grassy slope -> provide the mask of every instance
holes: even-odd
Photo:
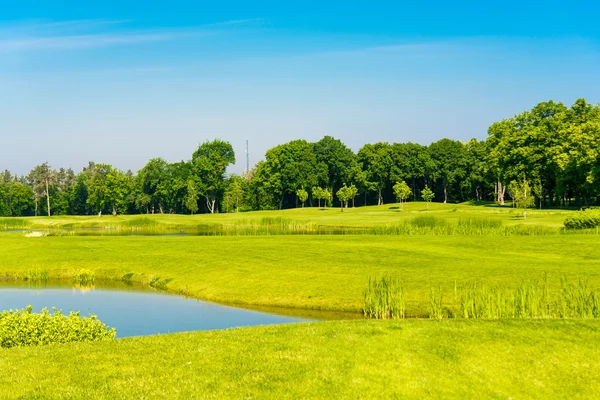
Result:
[[[596,235],[560,235],[529,237],[455,236],[274,236],[252,237],[67,237],[27,238],[16,235],[0,235],[0,276],[20,276],[32,270],[47,270],[51,276],[69,276],[77,269],[84,268],[96,271],[97,275],[119,279],[123,274],[135,272],[135,279],[146,280],[150,277],[175,278],[168,287],[203,299],[239,303],[359,311],[362,301],[362,291],[369,277],[386,273],[404,278],[410,313],[424,312],[430,286],[442,285],[448,299],[453,294],[454,280],[463,283],[471,279],[510,287],[527,278],[540,278],[544,272],[550,273],[550,283],[558,286],[560,277],[564,275],[572,279],[582,276],[589,277],[592,285],[600,285],[600,249]]]
[[[240,213],[218,214],[206,214],[190,216],[180,215],[158,215],[104,216],[100,218],[96,216],[74,216],[33,217],[23,218],[37,228],[58,227],[63,225],[76,226],[114,226],[141,219],[148,219],[161,224],[170,225],[183,228],[204,224],[218,223],[223,224],[234,224],[239,221],[261,220],[266,217],[281,217],[296,221],[316,222],[322,225],[335,226],[373,226],[398,223],[416,216],[427,214],[446,219],[453,223],[460,218],[484,218],[499,219],[507,225],[528,224],[549,226],[558,228],[562,226],[565,216],[573,211],[563,210],[528,210],[528,220],[523,222],[522,213],[507,206],[501,207],[492,205],[482,206],[473,206],[466,204],[452,204],[430,203],[428,212],[423,202],[411,202],[404,205],[404,211],[399,211],[399,204],[390,204],[382,206],[374,206],[351,208],[342,213],[339,208],[319,209],[315,207],[310,207],[278,211],[264,211]]]
[[[600,339],[600,323],[595,321],[451,321],[408,320],[404,321],[374,321],[334,322],[250,328],[126,339],[112,342],[60,345],[46,347],[0,350],[0,392],[3,398],[145,398],[390,398],[568,398],[595,397],[600,391],[600,350],[596,344]]]
[[[477,321],[449,320],[359,321],[250,328],[126,339],[109,342],[0,350],[0,393],[2,398],[249,398],[333,398],[388,397],[434,398],[565,398],[592,397],[600,391],[600,351],[595,345],[600,337],[599,321]],[[551,278],[588,276],[594,285],[600,284],[600,249],[595,236],[491,237],[393,236],[158,237],[59,237],[29,238],[0,233],[0,276],[20,276],[32,270],[48,270],[52,276],[68,276],[79,267],[95,270],[99,275],[116,278],[133,271],[141,281],[155,275],[176,278],[169,286],[206,299],[303,307],[358,310],[367,277],[387,272],[404,277],[409,297],[419,301],[408,305],[413,312],[421,312],[430,285],[442,284],[449,294],[455,282],[473,278],[493,284],[511,285],[549,271]],[[150,216],[161,223],[191,226],[210,222],[233,223],[234,219],[273,216],[314,221],[328,225],[381,225],[420,215],[423,204],[409,204],[409,212],[370,207],[341,213],[337,210],[320,211],[314,209],[211,216]],[[499,218],[506,224],[523,223],[508,209],[435,204],[431,213],[451,221],[463,217]],[[560,227],[565,211],[531,212],[528,223]],[[96,218],[57,217],[30,219],[36,224],[95,223]],[[101,221],[127,221],[138,217],[103,217]]]

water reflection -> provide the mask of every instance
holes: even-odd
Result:
[[[73,285],[64,281],[35,282],[29,281],[0,281],[0,310],[15,309],[22,309],[32,304],[35,313],[45,307],[61,309],[65,313],[79,310],[84,317],[91,313],[97,315],[101,321],[112,327],[116,327],[118,337],[122,337],[201,330],[223,329],[237,327],[312,321],[325,319],[355,317],[357,314],[324,313],[317,311],[292,310],[277,308],[248,309],[207,302],[157,291],[144,286],[119,282],[97,282],[93,285]]]

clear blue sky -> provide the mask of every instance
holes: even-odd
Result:
[[[251,163],[258,161],[269,147],[297,138],[314,141],[327,134],[341,139],[355,150],[369,141],[411,141],[426,144],[444,137],[462,140],[485,138],[488,125],[550,99],[570,104],[580,96],[594,103],[600,101],[600,6],[591,1],[572,3],[561,1],[386,2],[316,1],[288,2],[119,1],[86,2],[82,1],[0,0],[0,168],[26,174],[34,165],[47,161],[54,167],[72,167],[77,171],[89,161],[110,163],[122,169],[138,170],[151,157],[162,157],[171,162],[189,158],[199,142],[219,137],[232,143],[239,159],[232,172],[243,170],[245,138],[250,140]]]

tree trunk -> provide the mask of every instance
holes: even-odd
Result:
[[[497,192],[498,196],[498,202],[501,204],[499,205],[503,205],[505,204],[504,201],[505,189],[502,184],[500,180],[498,178],[498,188]]]
[[[444,185],[444,204],[448,203],[447,202],[447,187],[448,186]]]
[[[378,206],[381,206],[383,204],[382,193],[381,194],[382,190],[380,187],[378,190]]]

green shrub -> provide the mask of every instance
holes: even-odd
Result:
[[[564,222],[565,228],[570,229],[590,229],[600,227],[600,210],[594,209],[587,209],[581,212],[581,210],[567,216]]]
[[[26,310],[4,311],[0,314],[0,347],[5,348],[75,342],[107,340],[113,340],[116,336],[116,328],[110,328],[92,315],[88,317],[81,317],[79,312],[72,312],[68,315],[63,315],[61,311],[54,308],[51,314],[46,307],[39,313],[32,313],[32,307],[28,306]]]

